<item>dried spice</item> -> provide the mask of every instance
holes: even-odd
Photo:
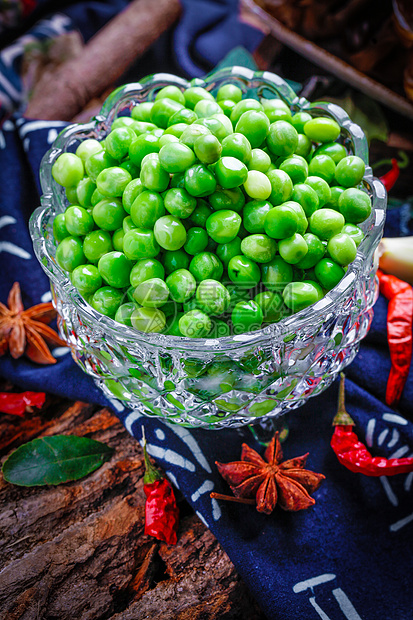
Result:
[[[143,429],[143,446],[145,463],[144,490],[146,496],[145,511],[145,534],[152,536],[169,544],[177,544],[177,532],[179,521],[179,511],[172,486],[168,480],[162,476],[150,461],[146,447],[146,441]]]
[[[33,411],[33,407],[41,408],[45,402],[46,394],[42,393],[26,391],[22,393],[0,392],[0,412],[13,415],[22,416],[26,413]]]
[[[263,458],[254,450],[244,443],[242,447],[241,460],[228,463],[222,463],[216,462],[219,472],[229,485],[235,496],[234,498],[211,492],[211,497],[256,504],[257,511],[267,514],[271,514],[277,504],[285,511],[296,511],[308,508],[315,504],[315,500],[309,495],[318,489],[325,476],[305,469],[304,468],[309,453],[283,462],[283,454],[277,431],[266,450]]]
[[[413,457],[387,459],[383,457],[373,457],[364,444],[360,442],[353,430],[354,422],[345,409],[345,375],[341,373],[339,392],[338,411],[332,423],[335,427],[333,436],[331,440],[331,446],[341,464],[354,473],[361,473],[365,475],[375,477],[384,475],[389,476],[404,473],[408,473],[413,471]]]
[[[38,304],[25,310],[23,306],[19,282],[15,282],[8,296],[8,307],[0,302],[0,356],[4,355],[8,350],[14,359],[19,359],[24,353],[31,361],[41,364],[56,364],[56,359],[52,356],[46,342],[58,346],[68,346],[48,324],[57,314],[51,302]]]

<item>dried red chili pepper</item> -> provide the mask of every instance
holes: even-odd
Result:
[[[393,158],[391,160],[392,168],[386,173],[380,177],[380,181],[382,182],[388,192],[391,190],[395,184],[399,176],[400,172],[400,168],[397,159]]]
[[[361,473],[368,476],[375,477],[384,475],[389,476],[413,471],[413,457],[398,458],[387,459],[383,457],[373,457],[364,444],[360,442],[357,436],[353,431],[354,422],[345,409],[345,376],[341,372],[341,377],[339,391],[339,397],[337,413],[333,421],[335,428],[331,441],[331,445],[340,463],[352,472]]]
[[[169,544],[177,544],[177,532],[179,520],[179,511],[172,486],[168,480],[162,476],[158,470],[153,466],[149,459],[146,447],[146,440],[143,431],[143,446],[145,463],[144,490],[146,496],[145,511],[145,534],[152,536]]]
[[[27,412],[31,412],[33,411],[32,407],[42,408],[46,397],[45,393],[40,393],[27,391],[22,393],[18,393],[0,392],[0,412],[13,415],[22,416]]]
[[[392,275],[384,273],[379,269],[377,273],[380,285],[380,292],[389,300],[387,318],[387,335],[390,353],[391,363],[392,364],[387,384],[385,400],[389,406],[396,404],[400,399],[406,380],[408,376],[412,358],[413,346],[413,289],[409,284]]]

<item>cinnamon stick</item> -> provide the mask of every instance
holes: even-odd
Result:
[[[88,102],[101,94],[118,79],[133,62],[148,49],[153,42],[176,21],[181,11],[181,6],[178,0],[133,0],[128,7],[116,16],[89,41],[80,55],[64,63],[52,74],[47,74],[39,81],[25,112],[25,117],[49,120],[70,120],[83,109]]]

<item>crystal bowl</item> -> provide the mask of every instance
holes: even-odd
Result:
[[[373,177],[368,162],[368,147],[366,138],[360,127],[351,121],[344,110],[332,103],[311,103],[297,96],[283,79],[269,72],[256,72],[240,67],[216,71],[204,80],[187,81],[169,74],[157,74],[119,88],[106,100],[99,115],[86,124],[71,124],[61,132],[42,160],[40,175],[43,194],[40,207],[32,214],[30,230],[37,258],[50,280],[54,303],[58,313],[60,334],[67,341],[75,361],[111,399],[119,399],[126,406],[149,416],[156,416],[181,425],[216,429],[250,424],[279,416],[287,411],[298,407],[327,388],[357,354],[360,342],[369,329],[378,292],[375,275],[374,252],[381,238],[385,220],[386,192],[379,180]],[[89,138],[104,139],[117,116],[127,115],[137,102],[154,100],[158,90],[171,83],[182,89],[198,84],[215,94],[221,84],[230,82],[238,85],[246,96],[279,97],[287,103],[293,112],[308,110],[314,116],[333,117],[341,127],[340,140],[350,153],[360,156],[367,164],[363,184],[372,201],[372,214],[362,225],[366,236],[358,248],[356,259],[349,266],[342,280],[315,305],[254,332],[214,339],[194,339],[153,333],[146,334],[120,324],[94,310],[80,295],[55,260],[56,245],[52,233],[52,223],[55,215],[64,211],[68,203],[64,191],[52,178],[51,169],[57,157],[64,151],[74,151],[82,140]]]

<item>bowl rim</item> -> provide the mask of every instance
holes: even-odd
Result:
[[[246,345],[257,345],[270,337],[282,344],[285,334],[297,333],[308,325],[337,314],[337,309],[346,302],[365,266],[371,263],[374,251],[383,233],[387,198],[385,187],[373,174],[369,165],[367,140],[361,128],[350,119],[345,111],[337,105],[329,102],[311,103],[296,94],[285,80],[271,72],[253,71],[243,67],[236,66],[215,71],[204,79],[196,78],[189,82],[183,78],[167,73],[160,73],[148,76],[135,83],[127,84],[116,89],[105,101],[99,114],[86,124],[69,124],[57,137],[42,159],[40,173],[42,191],[41,204],[32,214],[29,225],[35,253],[43,269],[51,281],[61,287],[79,312],[101,329],[129,345],[144,343],[168,349],[180,348],[185,350],[223,352]],[[184,89],[194,85],[213,90],[224,81],[236,82],[245,92],[249,87],[270,91],[296,111],[310,111],[317,116],[329,116],[337,121],[346,137],[352,144],[353,153],[361,157],[366,166],[363,182],[370,194],[372,202],[372,212],[368,220],[370,227],[358,248],[356,258],[349,266],[343,279],[318,302],[296,313],[255,331],[242,334],[209,339],[140,332],[98,312],[83,299],[66,274],[57,264],[49,252],[43,232],[48,221],[55,213],[55,200],[60,202],[62,194],[58,192],[58,187],[51,174],[52,165],[59,155],[67,149],[73,141],[88,137],[93,130],[97,139],[105,136],[117,114],[118,110],[133,98],[144,99],[148,93],[153,94],[162,87],[172,84]]]

